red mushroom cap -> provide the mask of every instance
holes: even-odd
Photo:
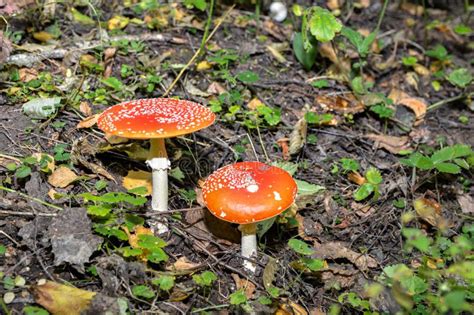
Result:
[[[267,165],[260,162],[239,162],[219,169],[210,175],[202,186],[203,199],[211,213],[217,217],[223,220],[235,223],[243,224],[261,221],[276,216],[288,208],[294,201],[297,190],[297,185],[289,173],[277,167]]]
[[[190,101],[165,98],[157,98],[153,99],[143,99],[120,103],[105,110],[98,119],[98,127],[105,132],[110,134],[127,138],[136,139],[168,138],[193,132],[211,125],[215,119],[215,114],[206,107]]]

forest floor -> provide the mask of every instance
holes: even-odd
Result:
[[[301,19],[289,4],[285,22],[272,21],[265,5],[257,11],[254,5],[216,5],[209,26],[210,36],[195,61],[187,65],[199,49],[208,18],[209,4],[204,1],[185,1],[188,6],[150,1],[38,1],[0,1],[3,27],[0,39],[0,193],[0,314],[48,314],[100,314],[215,313],[253,312],[291,314],[417,313],[422,314],[473,312],[474,158],[474,110],[472,82],[473,43],[472,18],[462,5],[424,7],[413,2],[389,3],[383,16],[382,1],[316,1],[336,15],[339,22],[360,35],[338,33],[331,42],[318,42],[307,72],[296,58],[293,46],[294,33],[301,31]],[[260,235],[257,271],[253,274],[242,268],[239,229],[210,215],[200,198],[200,183],[216,169],[235,162],[257,160],[282,167],[296,178],[299,190],[296,205],[265,226],[266,234]],[[218,117],[211,127],[166,141],[171,162],[169,211],[159,216],[150,209],[150,173],[145,163],[149,142],[107,137],[96,126],[97,115],[108,107],[132,99],[163,97],[172,86],[168,96],[191,100],[210,107]],[[170,232],[148,239],[164,215],[168,221]],[[364,47],[362,43],[375,29],[382,18],[375,40]]]

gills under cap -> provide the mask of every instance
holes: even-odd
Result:
[[[98,127],[105,132],[110,134],[127,138],[136,139],[168,138],[190,133],[201,129],[207,127],[213,123],[215,119],[215,114],[206,107],[190,101],[167,98],[156,98],[152,99],[143,99],[120,103],[105,110],[98,119]]]
[[[202,186],[203,199],[211,213],[220,219],[234,223],[245,224],[261,221],[276,216],[288,208],[294,201],[297,190],[297,185],[289,173],[277,167],[267,165],[260,162],[239,162],[219,169],[210,175]]]

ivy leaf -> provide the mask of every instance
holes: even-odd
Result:
[[[318,271],[324,268],[325,267],[325,263],[324,260],[308,258],[304,257],[303,256],[302,261],[306,267],[312,271]]]
[[[288,242],[288,246],[293,250],[298,253],[302,255],[312,255],[314,252],[314,250],[306,243],[300,240],[296,239],[290,239]]]
[[[453,71],[447,76],[447,80],[452,84],[461,88],[465,88],[472,80],[472,76],[469,70],[465,68],[460,68]]]
[[[257,82],[259,79],[259,75],[256,73],[252,71],[247,70],[247,71],[240,72],[237,76],[237,79],[244,83],[249,84]]]
[[[315,7],[312,14],[309,22],[310,30],[311,34],[319,41],[324,42],[329,42],[335,37],[336,33],[340,32],[342,28],[342,25],[331,12],[327,10],[320,7]]]
[[[164,251],[164,250],[160,248],[156,248],[149,254],[147,256],[148,261],[152,262],[157,264],[164,261],[167,261],[169,257],[168,256]]]
[[[207,286],[207,287],[211,286],[214,281],[218,279],[217,278],[216,274],[210,271],[205,271],[199,275],[193,275],[192,277],[195,283],[201,286]]]
[[[165,291],[169,291],[174,285],[175,277],[173,276],[163,275],[158,278],[152,280],[152,283],[155,285],[159,286],[160,289]]]

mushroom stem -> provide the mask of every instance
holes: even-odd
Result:
[[[250,223],[248,224],[242,224],[238,227],[242,234],[241,241],[241,255],[245,258],[250,258],[257,254],[257,246],[256,229],[257,225],[254,223]],[[252,262],[246,259],[245,259],[243,263],[243,267],[249,271],[253,273],[256,271],[256,265]]]
[[[170,161],[168,160],[164,138],[155,138],[150,140],[150,148],[149,159],[147,160],[147,164],[152,170],[152,209],[159,211],[168,211],[168,170],[170,167]]]

